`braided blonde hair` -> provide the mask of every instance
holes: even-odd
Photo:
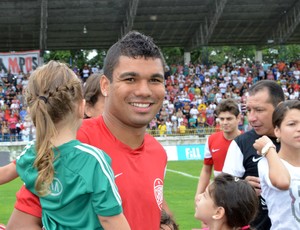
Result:
[[[49,63],[38,68],[30,76],[28,85],[26,89],[26,100],[29,107],[31,118],[36,128],[36,158],[34,164],[38,172],[38,176],[35,185],[35,189],[39,195],[43,196],[48,194],[50,185],[52,183],[54,176],[54,168],[53,164],[54,160],[53,143],[52,145],[51,140],[57,133],[55,125],[71,114],[73,114],[79,102],[83,100],[83,95],[82,84],[73,71],[65,64],[54,61],[50,61]]]

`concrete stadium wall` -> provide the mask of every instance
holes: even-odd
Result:
[[[6,165],[7,164],[13,160],[16,159],[17,156],[20,155],[24,148],[28,143],[29,142],[0,142],[0,166]]]

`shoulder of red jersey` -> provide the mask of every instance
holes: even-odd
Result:
[[[94,118],[84,119],[81,126],[80,127],[77,132],[77,139],[85,143],[90,143],[86,141],[87,137],[89,139],[90,133],[95,133],[97,129],[98,130],[100,129],[96,128],[100,123],[100,117],[97,118]]]
[[[209,138],[211,140],[217,138],[223,137],[223,131],[218,131],[220,132],[216,132],[210,135]]]
[[[82,129],[83,130],[95,129],[95,126],[98,126],[100,121],[100,117],[96,118],[94,118],[84,119],[81,126],[80,127],[78,131],[79,133]]]
[[[160,142],[155,138],[154,137],[147,133],[146,133],[144,137],[144,142],[148,144],[146,145],[149,146],[156,148],[160,148],[165,152],[166,152],[164,148]]]

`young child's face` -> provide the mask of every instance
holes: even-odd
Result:
[[[300,147],[300,119],[300,110],[296,109],[292,109],[288,111],[287,112],[281,124],[280,128],[276,127],[274,131],[275,131],[275,135],[281,139],[281,143],[285,145],[289,146],[292,148],[299,149]]]
[[[213,199],[212,198],[209,194],[208,190],[209,186],[208,186],[205,191],[204,193],[198,195],[197,201],[196,202],[195,215],[194,215],[196,219],[198,219],[204,222],[209,225],[209,224],[211,221],[217,207],[216,206]]]

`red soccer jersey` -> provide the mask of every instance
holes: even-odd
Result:
[[[112,158],[112,167],[115,174],[115,180],[119,190],[122,200],[122,206],[126,217],[130,225],[132,230],[143,229],[159,229],[162,203],[163,199],[163,184],[165,169],[167,161],[166,152],[159,142],[151,136],[145,133],[144,142],[138,149],[132,149],[127,145],[116,139],[106,126],[102,116],[96,119],[90,119],[84,120],[82,125],[77,134],[77,139],[83,142],[97,147],[105,151]]]
[[[231,142],[231,140],[227,140],[224,136],[222,131],[210,135],[206,143],[205,147],[204,164],[209,165],[213,165],[215,175],[221,172],[222,172],[223,167],[227,152],[229,146]]]

